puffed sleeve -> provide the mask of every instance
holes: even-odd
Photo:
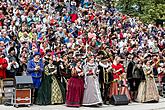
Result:
[[[27,71],[30,72],[34,72],[35,71],[35,67],[32,66],[32,61],[29,61],[27,65]]]

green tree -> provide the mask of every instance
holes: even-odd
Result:
[[[145,22],[152,22],[156,20],[157,19],[165,19],[165,0],[116,0],[117,4],[117,8],[120,10],[124,13],[135,16],[139,16],[141,20],[143,20]]]

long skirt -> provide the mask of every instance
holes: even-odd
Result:
[[[110,92],[109,97],[111,98],[112,95],[118,95],[119,94],[118,91],[118,82],[112,82],[110,85]]]
[[[88,106],[100,104],[104,103],[103,102],[101,96],[101,92],[100,91],[98,77],[88,76],[86,76],[86,83],[84,92],[83,105]]]
[[[51,100],[51,104],[61,104],[65,102],[65,90],[63,86],[60,82],[61,81],[57,81],[59,80],[54,76],[52,76],[52,80],[53,80],[51,88],[52,89]]]
[[[69,79],[68,84],[68,88],[66,98],[66,102],[67,106],[77,107],[81,106],[83,98],[84,92],[84,82],[82,78],[73,78],[73,77]]]
[[[41,85],[38,91],[36,100],[36,104],[41,105],[46,105],[51,104],[51,85],[52,81],[51,76],[45,76],[43,80],[42,81]]]
[[[159,95],[158,91],[154,78],[147,78],[146,80],[141,82],[139,86],[138,93],[136,101],[139,102],[143,102],[141,103],[148,102],[158,102],[159,100]]]

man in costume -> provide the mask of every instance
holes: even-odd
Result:
[[[99,78],[100,88],[101,94],[104,104],[109,104],[109,96],[108,98],[109,94],[108,96],[109,91],[108,93],[109,89],[109,86],[110,82],[109,84],[111,77],[111,71],[110,73],[111,68],[107,52],[105,51],[100,51],[99,54],[102,58],[101,59],[99,62],[99,67],[98,65],[99,71]]]
[[[138,59],[136,55],[134,55],[134,56],[130,62],[128,63],[127,72],[127,78],[130,86],[130,90],[131,100],[134,101],[135,101],[136,97],[137,97],[137,93],[141,78],[140,74],[138,73],[140,72],[135,72],[137,65],[136,67],[138,60]]]
[[[44,66],[42,60],[39,58],[41,57],[39,52],[37,52],[34,54],[34,58],[28,62],[27,69],[27,75],[31,75],[32,77],[33,83],[34,89],[35,87],[34,98],[34,102],[35,102],[37,95],[38,90],[41,84],[42,73],[43,71]]]

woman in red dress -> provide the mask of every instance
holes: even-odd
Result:
[[[121,73],[124,73],[124,68],[122,64],[120,62],[120,57],[116,56],[114,60],[112,65],[113,73],[113,81],[111,82],[110,89],[110,97],[113,95],[118,95],[119,94],[118,90],[119,86],[119,82],[121,79],[121,77],[119,77],[123,74]]]
[[[80,107],[82,103],[84,91],[84,82],[83,75],[83,71],[81,67],[81,63],[79,60],[76,65],[72,70],[72,77],[69,79],[68,84],[67,92],[66,97],[66,102],[67,106],[72,107]]]

